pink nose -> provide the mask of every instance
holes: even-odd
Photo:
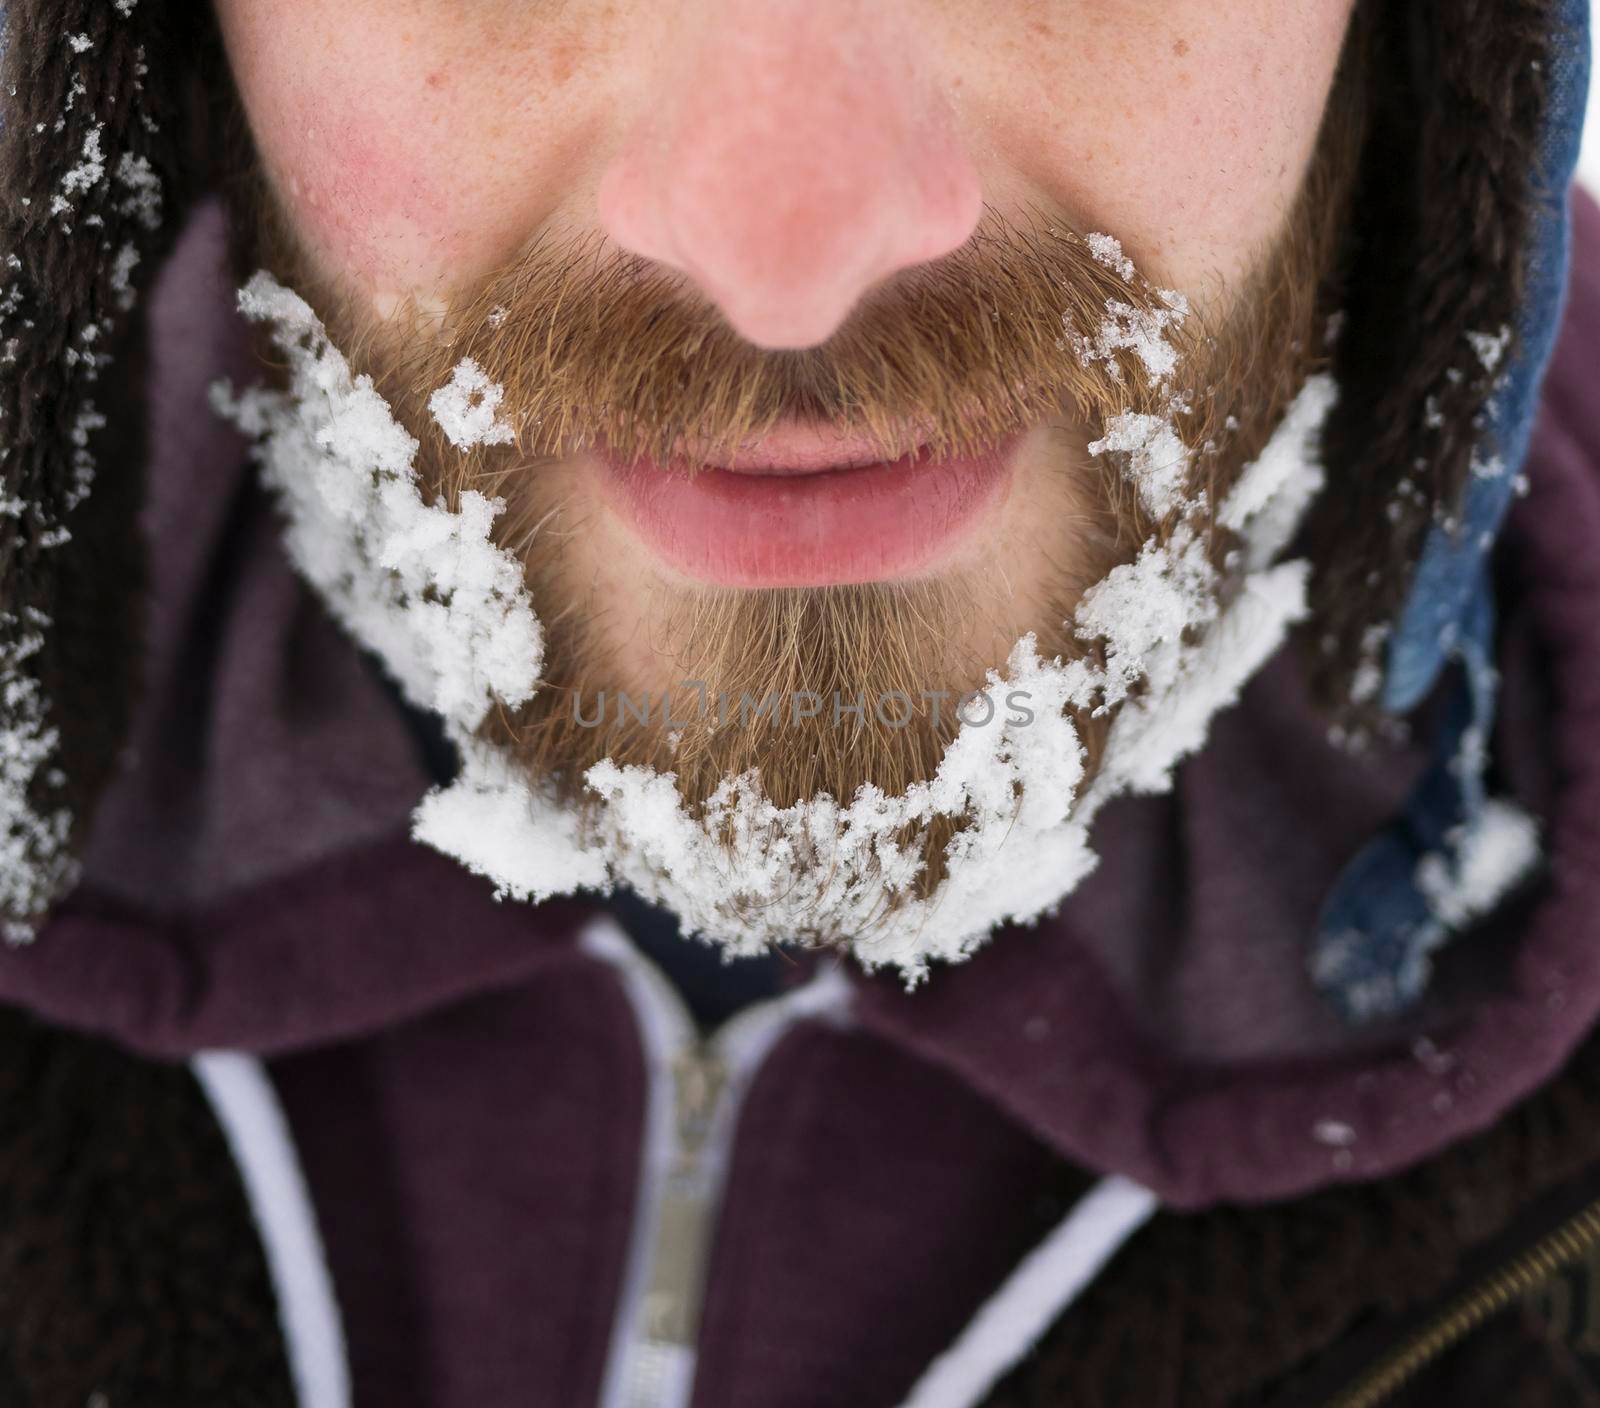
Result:
[[[618,245],[687,274],[744,338],[766,348],[804,348],[827,340],[872,285],[901,269],[949,254],[970,236],[983,209],[979,174],[952,134],[946,110],[915,69],[916,35],[881,0],[721,0],[663,70],[658,94],[601,179],[598,200],[601,225]]]

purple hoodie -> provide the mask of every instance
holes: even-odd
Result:
[[[917,993],[824,961],[798,964],[787,993],[700,1042],[678,999],[597,904],[497,905],[487,884],[407,839],[408,812],[428,783],[412,737],[372,671],[291,574],[239,441],[207,411],[206,386],[220,372],[249,376],[212,207],[196,215],[155,296],[149,684],[123,773],[101,806],[82,887],[32,946],[0,950],[0,996],[163,1057],[227,1050],[264,1056],[316,1217],[358,1404],[444,1408],[658,1402],[692,1377],[695,1408],[896,1403],[1093,1180],[1119,1175],[1174,1209],[1274,1200],[1395,1171],[1490,1123],[1559,1068],[1600,1012],[1600,891],[1590,861],[1600,808],[1600,410],[1586,381],[1600,358],[1600,212],[1580,196],[1569,307],[1520,503],[1502,546],[1504,700],[1498,754],[1512,792],[1542,820],[1550,873],[1535,896],[1445,954],[1425,1006],[1405,1023],[1352,1033],[1321,1005],[1304,969],[1304,943],[1333,875],[1404,799],[1425,755],[1397,747],[1353,758],[1329,744],[1286,653],[1261,673],[1166,797],[1120,800],[1096,824],[1102,867],[1048,924],[998,935],[969,963],[937,971]]]

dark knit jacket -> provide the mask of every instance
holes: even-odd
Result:
[[[1397,1350],[1409,1348],[1509,1270],[1512,1279],[1465,1332],[1379,1401],[1390,1408],[1589,1406],[1600,1396],[1600,1240],[1593,1229],[1519,1276],[1517,1262],[1600,1197],[1600,1044],[1589,1043],[1562,1076],[1496,1128],[1413,1171],[1378,1184],[1332,1190],[1275,1209],[1229,1209],[1156,1221],[988,1402],[1000,1405],[1260,1405],[1329,1405]],[[0,1300],[0,1400],[10,1408],[53,1408],[97,1403],[251,1408],[294,1404],[265,1267],[227,1147],[187,1071],[132,1059],[104,1043],[65,1035],[11,1013],[4,1018],[0,1265],[7,1271]],[[1064,1193],[1082,1187],[1083,1175],[1062,1169]]]

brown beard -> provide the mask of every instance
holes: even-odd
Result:
[[[482,732],[581,806],[585,770],[602,759],[674,773],[691,809],[727,778],[757,769],[765,793],[781,807],[822,792],[847,801],[866,783],[893,795],[931,776],[960,722],[954,701],[981,684],[1024,630],[1035,631],[1041,655],[1071,657],[1096,648],[1074,635],[1071,616],[1085,588],[1179,525],[1150,519],[1115,456],[1087,459],[1080,449],[1114,413],[1131,410],[1169,416],[1194,458],[1191,484],[1214,507],[1262,448],[1307,375],[1320,366],[1336,256],[1360,135],[1359,70],[1346,63],[1338,74],[1315,157],[1277,240],[1224,310],[1165,329],[1180,363],[1170,382],[1152,376],[1130,348],[1082,356],[1113,301],[1146,318],[1168,309],[1162,294],[1097,262],[1079,233],[1041,212],[1020,223],[991,216],[969,245],[938,264],[907,272],[873,293],[826,345],[800,352],[768,352],[748,346],[673,277],[590,239],[562,246],[538,239],[506,269],[453,297],[441,313],[408,306],[381,320],[320,279],[261,180],[239,227],[255,232],[246,256],[307,296],[356,370],[369,373],[421,447],[415,464],[426,495],[453,505],[469,487],[506,499],[494,538],[521,559],[547,635],[544,677],[536,697],[520,710],[492,712]],[[1012,433],[1065,414],[1089,433],[1062,449],[1049,507],[1062,523],[1052,585],[1027,621],[994,619],[975,578],[761,591],[673,591],[650,608],[645,622],[660,669],[647,693],[622,665],[559,545],[585,527],[573,505],[548,490],[540,467],[601,442],[618,452],[683,463],[685,442],[731,449],[786,416],[828,420],[874,436],[888,459],[904,451],[908,423],[936,454],[982,451]],[[445,439],[426,402],[466,357],[502,386],[516,444],[461,451]],[[1079,719],[1092,768],[1112,713]],[[927,886],[939,879],[946,834],[926,837]],[[1230,540],[1219,528],[1207,544],[1226,581]],[[803,718],[796,698],[823,702]]]

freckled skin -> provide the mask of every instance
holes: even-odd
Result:
[[[959,245],[985,203],[1006,212],[1053,204],[1087,227],[1113,232],[1149,276],[1197,295],[1239,277],[1275,232],[1308,160],[1353,0],[996,0],[515,0],[215,0],[237,81],[272,179],[324,269],[386,308],[405,293],[430,298],[498,266],[540,229],[606,233],[618,243],[683,271],[749,338],[770,346],[820,342],[875,281]]]
[[[548,220],[593,225],[593,172],[587,169],[620,73],[606,63],[612,28],[600,7],[584,3],[580,23],[539,13],[562,7],[494,2],[444,6],[418,0],[220,0],[217,7],[235,76],[268,171],[297,229],[326,270],[385,306],[404,294],[439,296],[455,282],[496,268]]]
[[[1004,56],[974,39],[967,48],[968,93],[983,104],[969,119],[991,133],[1005,166],[990,188],[1024,200],[1031,191],[1045,190],[1093,227],[1115,232],[1141,269],[1164,283],[1201,295],[1244,273],[1275,232],[1309,159],[1350,7],[1341,0],[1238,0],[1225,6],[1101,0],[1059,7],[1073,16],[1057,53]]]

